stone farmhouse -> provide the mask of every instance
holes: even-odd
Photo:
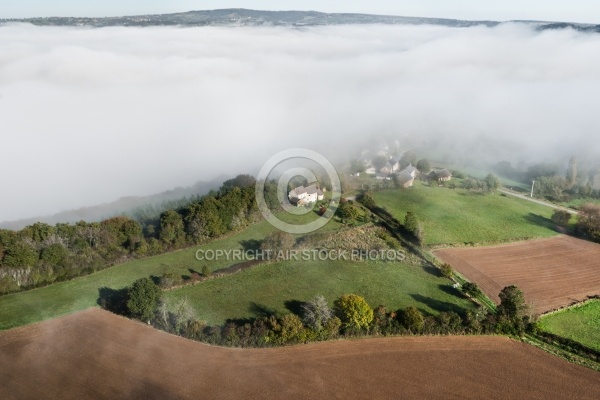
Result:
[[[451,180],[452,176],[452,175],[449,170],[444,168],[444,169],[433,171],[430,172],[429,177],[430,180],[436,180],[439,182],[446,182]]]
[[[288,193],[288,197],[291,203],[299,207],[309,203],[314,203],[317,201],[323,200],[324,194],[320,187],[315,184],[312,184],[307,187],[301,186],[295,188]]]
[[[403,188],[407,188],[412,186],[416,177],[418,173],[418,170],[411,164],[408,166],[398,174],[397,178]]]

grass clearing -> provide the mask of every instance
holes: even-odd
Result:
[[[596,350],[600,352],[600,300],[592,300],[583,305],[569,308],[543,317],[540,322],[542,330],[546,331],[553,334],[570,339]]]
[[[550,219],[553,209],[520,199],[499,194],[484,195],[461,189],[449,189],[441,187],[430,187],[416,181],[413,187],[403,190],[395,190],[376,192],[373,197],[378,205],[384,208],[402,223],[407,211],[413,211],[424,225],[425,239],[427,245],[482,243],[489,244],[524,239],[547,237],[558,235]]]
[[[318,295],[323,295],[332,306],[336,298],[343,294],[354,293],[365,297],[372,308],[382,304],[390,310],[413,305],[427,313],[436,314],[441,311],[453,311],[460,312],[465,309],[472,309],[474,305],[451,286],[449,281],[437,275],[437,270],[429,271],[418,265],[409,265],[398,262],[307,261],[300,260],[266,264],[236,274],[171,291],[166,293],[167,299],[174,301],[186,297],[197,313],[197,317],[211,324],[221,324],[227,319],[249,318],[255,317],[264,312],[282,314],[288,312],[298,306],[298,301],[307,301]]]

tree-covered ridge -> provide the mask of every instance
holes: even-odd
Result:
[[[224,183],[219,190],[194,199],[179,208],[163,211],[158,216],[148,213],[138,220],[125,216],[118,216],[99,222],[90,222],[81,221],[75,224],[59,223],[55,225],[36,223],[18,231],[0,230],[0,294],[8,293],[37,287],[91,273],[129,259],[142,257],[201,243],[232,231],[237,231],[258,220],[260,215],[255,204],[254,177],[242,175]],[[267,184],[267,193],[273,190]],[[274,199],[267,194],[267,199]]]

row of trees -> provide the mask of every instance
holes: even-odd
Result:
[[[140,224],[126,217],[114,217],[101,222],[91,223],[81,222],[74,224],[57,224],[53,226],[41,222],[28,226],[20,231],[0,230],[0,293],[6,293],[70,278],[98,270],[121,260],[146,253],[149,249]]]
[[[229,232],[238,230],[259,219],[260,215],[255,202],[254,178],[248,175],[241,175],[224,183],[220,190],[192,200],[180,208],[166,210],[156,219],[144,219],[140,221],[124,216],[115,217],[99,222],[79,222],[75,224],[57,224],[53,226],[38,222],[19,231],[0,230],[0,294],[8,293],[40,286],[90,273],[128,259],[152,255],[204,242]],[[276,185],[271,182],[266,185],[266,200],[272,208],[277,207]]]
[[[575,235],[586,239],[600,243],[600,205],[589,203],[580,207],[574,230]],[[553,222],[562,227],[567,227],[571,221],[572,215],[571,213],[565,210],[555,210],[551,218]]]
[[[462,187],[468,190],[472,191],[489,192],[493,192],[500,188],[501,183],[498,177],[490,173],[483,179],[478,179],[470,177],[466,179],[462,182]]]
[[[195,317],[193,309],[185,299],[170,304],[161,299],[161,290],[150,278],[144,278],[135,282],[127,291],[126,310],[129,315],[163,330],[192,339],[222,345],[248,347],[262,347],[325,340],[343,336],[382,335],[459,334],[474,334],[491,333],[521,335],[527,330],[535,330],[536,326],[527,314],[527,308],[523,294],[516,286],[505,287],[500,294],[501,303],[495,312],[485,312],[483,308],[460,315],[452,311],[445,311],[435,315],[425,314],[413,305],[392,312],[382,305],[372,308],[363,297],[353,294],[342,295],[334,301],[331,308],[324,296],[318,296],[300,306],[298,312],[280,316],[264,315],[257,318],[244,320],[231,320],[220,326],[210,326]]]
[[[600,171],[597,167],[581,166],[576,157],[574,156],[569,159],[566,172],[562,172],[563,168],[556,164],[546,163],[540,163],[532,165],[526,168],[515,168],[508,161],[499,162],[494,166],[494,170],[502,176],[521,182],[530,183],[535,180],[536,184],[535,186],[534,195],[545,198],[552,201],[568,201],[580,198],[600,198],[600,190],[592,188],[597,181]]]
[[[115,217],[100,222],[50,225],[38,222],[19,231],[0,230],[0,294],[33,288],[91,273],[129,259],[158,254],[211,240],[224,234],[242,229],[261,218],[255,200],[254,177],[247,175],[241,175],[225,182],[219,190],[194,199],[177,209],[168,209],[155,219],[150,218],[151,213],[140,221],[124,216]],[[359,221],[367,222],[371,217],[349,201],[340,203],[336,217],[344,222]],[[275,183],[266,183],[265,198],[270,208],[274,210],[279,207]]]

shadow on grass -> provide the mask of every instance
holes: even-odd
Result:
[[[256,315],[258,317],[265,316],[267,317],[272,315],[276,315],[276,314],[275,310],[265,305],[254,302],[250,302],[249,311]]]
[[[437,286],[440,290],[446,293],[459,298],[467,298],[461,291],[456,288],[452,287],[454,286],[441,284]]]
[[[557,228],[555,224],[550,219],[543,216],[532,213],[529,213],[523,218],[527,221],[533,224],[547,228],[554,231],[557,231]]]
[[[121,315],[128,315],[127,302],[127,288],[116,289],[105,287],[98,288],[99,296],[97,300],[97,304],[104,309],[113,313]]]
[[[239,327],[241,327],[245,325],[246,324],[252,324],[255,320],[255,318],[231,318],[225,320],[224,325],[226,325],[232,323]]]
[[[247,240],[243,240],[239,242],[242,247],[244,251],[259,251],[262,243],[262,240],[253,239],[249,239]]]
[[[159,285],[161,284],[161,278],[160,276],[152,275],[151,274],[150,278],[153,282],[154,284]]]
[[[288,300],[284,302],[284,306],[292,313],[299,316],[302,316],[302,306],[306,303],[298,300]]]
[[[423,264],[423,270],[428,273],[436,277],[443,277],[440,270],[434,266],[429,264],[425,264],[424,266]]]
[[[446,302],[429,297],[418,294],[409,294],[415,300],[438,312],[444,312],[451,311],[456,313],[460,315],[464,315],[464,309],[457,305],[452,303]]]

